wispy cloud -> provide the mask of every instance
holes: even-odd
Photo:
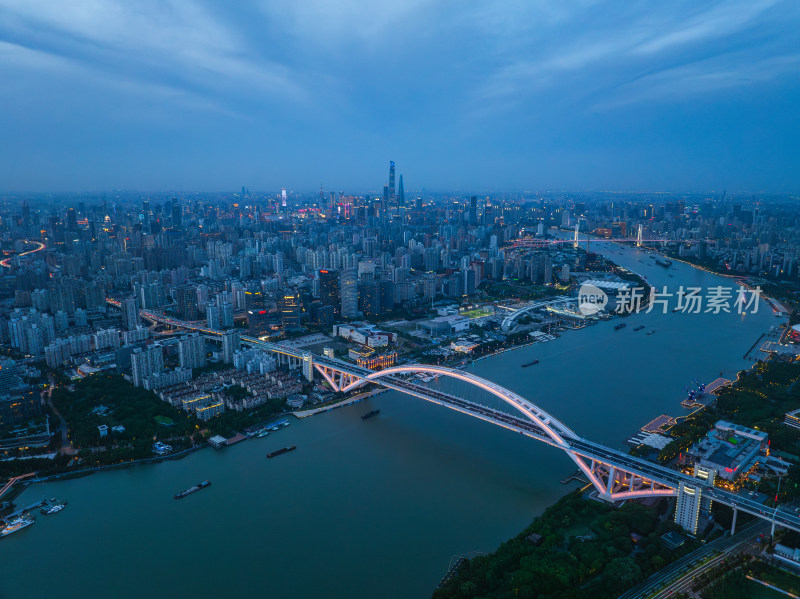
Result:
[[[765,63],[771,66],[756,78],[786,76],[794,67],[792,52],[797,50],[795,29],[780,22],[787,14],[775,9],[780,5],[796,15],[797,9],[777,0],[716,3],[709,8],[698,8],[693,4],[669,5],[669,13],[653,15],[648,7],[615,11],[611,17],[605,12],[572,13],[572,19],[559,21],[558,27],[543,33],[552,43],[535,47],[529,52],[515,50],[504,65],[495,70],[475,92],[471,114],[484,117],[520,104],[543,94],[558,94],[562,100],[584,100],[614,91],[627,92],[636,80],[637,93],[626,97],[623,102],[630,103],[634,99],[675,99],[679,94],[664,95],[664,81],[684,76],[685,91],[691,94],[713,89],[715,85],[735,86],[749,84],[755,78],[735,73],[757,74]],[[603,98],[602,106],[617,106],[618,99]],[[788,41],[795,38],[794,48],[775,42],[782,37]],[[775,38],[754,29],[759,25],[765,25]],[[740,36],[745,36],[747,52],[741,52],[739,46],[744,42]],[[654,85],[652,93],[645,92],[646,85]],[[598,106],[593,102],[587,102],[586,107]],[[590,26],[595,18],[599,26]]]
[[[122,81],[133,91],[133,82],[140,82],[145,90],[174,88],[173,97],[194,97],[202,92],[218,94],[233,91],[263,94],[265,98],[277,97],[299,102],[307,98],[302,79],[285,66],[250,54],[240,41],[240,36],[217,20],[198,2],[187,0],[125,2],[118,0],[88,0],[66,3],[55,0],[32,2],[21,0],[0,0],[0,11],[4,16],[0,36],[41,55],[48,54],[61,63],[68,61],[102,73],[106,79]]]

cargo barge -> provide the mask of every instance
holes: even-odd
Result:
[[[198,491],[207,487],[211,484],[209,480],[205,480],[190,488],[176,494],[174,497],[176,500]]]
[[[267,458],[270,459],[291,451],[294,451],[297,447],[293,445],[293,446],[283,448],[272,452],[266,455]]]

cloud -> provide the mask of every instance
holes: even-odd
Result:
[[[285,66],[252,54],[241,42],[240,36],[211,15],[200,3],[189,0],[152,1],[88,0],[66,3],[56,0],[29,2],[25,0],[0,0],[0,12],[4,13],[5,26],[0,27],[0,36],[40,54],[49,54],[62,61],[70,61],[101,73],[106,79],[124,82],[132,90],[131,82],[140,82],[143,90],[174,88],[176,98],[204,94],[248,93],[261,94],[266,98],[282,98],[297,102],[308,98],[302,79]]]
[[[279,27],[287,29],[291,35],[313,45],[324,44],[348,44],[354,41],[370,43],[374,42],[397,43],[412,32],[406,29],[401,28],[401,24],[409,22],[427,9],[436,7],[437,3],[433,0],[383,0],[378,3],[365,2],[361,0],[265,0],[260,3],[260,7],[268,18],[279,22]],[[421,22],[417,21],[414,25],[421,26]]]
[[[791,53],[798,48],[781,48],[778,40],[789,41],[797,36],[788,14],[799,12],[778,0],[750,1],[744,2],[722,2],[705,9],[697,9],[694,4],[669,4],[667,13],[663,4],[655,15],[649,7],[619,9],[594,6],[594,10],[573,12],[570,18],[562,15],[554,28],[541,32],[540,37],[551,41],[521,51],[517,46],[503,64],[489,75],[473,94],[470,115],[483,117],[507,111],[536,97],[558,93],[561,104],[584,103],[587,107],[598,105],[585,100],[636,85],[637,92],[627,97],[626,101],[676,98],[679,94],[661,94],[668,86],[665,82],[683,76],[687,92],[696,93],[724,86],[748,85],[753,80],[787,75],[794,64]],[[615,106],[618,100],[605,98],[604,106]],[[767,64],[771,67],[759,74],[758,69]],[[652,93],[643,89],[648,85],[654,85]]]
[[[615,87],[612,96],[595,104],[593,108],[601,111],[619,108],[630,104],[657,100],[661,101],[681,99],[736,88],[747,85],[762,84],[789,75],[795,75],[800,69],[800,53],[739,63],[730,56],[717,57],[652,73]]]

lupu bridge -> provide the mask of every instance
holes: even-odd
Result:
[[[701,502],[715,501],[733,508],[735,525],[737,512],[742,511],[771,522],[773,527],[778,526],[800,531],[800,516],[794,512],[768,507],[750,498],[713,486],[705,481],[661,465],[638,458],[583,438],[543,409],[514,392],[476,375],[447,367],[416,364],[402,365],[379,371],[369,370],[344,361],[248,336],[241,336],[242,343],[277,354],[280,360],[302,367],[304,376],[311,381],[317,372],[336,391],[347,392],[363,385],[372,383],[407,394],[526,436],[561,450],[573,460],[595,488],[599,497],[610,502],[639,498],[676,496],[693,511],[699,511]],[[509,411],[497,409],[404,379],[401,375],[417,373],[446,376],[483,390],[500,400]],[[145,319],[174,327],[198,331],[211,336],[221,336],[224,332],[206,328],[203,324],[180,321],[151,311],[141,310],[140,314]]]

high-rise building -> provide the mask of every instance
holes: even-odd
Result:
[[[238,332],[230,330],[223,334],[222,339],[223,361],[226,363],[233,363],[234,356],[235,352],[239,350],[241,346],[241,340]]]
[[[190,321],[197,320],[199,316],[198,309],[198,303],[196,290],[192,287],[187,285],[182,285],[176,288],[176,297],[178,309],[178,315],[181,320]]]
[[[675,516],[675,522],[692,534],[696,533],[697,529],[702,499],[702,484],[690,485],[681,481],[679,490],[678,499]]]
[[[319,298],[323,305],[332,307],[335,315],[340,314],[341,310],[339,282],[339,272],[323,269],[318,272],[319,284]]]
[[[470,225],[477,225],[477,196],[470,196],[469,210],[468,217]]]
[[[135,296],[124,299],[122,303],[123,321],[127,330],[135,330],[140,323],[139,312]]]
[[[145,348],[136,348],[131,355],[131,362],[133,381],[134,385],[138,387],[143,385],[144,380],[154,374],[163,372],[164,368],[163,361],[163,348],[156,343]]]
[[[339,282],[339,288],[341,303],[341,316],[344,318],[356,318],[358,315],[358,282],[356,268],[349,268],[341,271]]]
[[[180,364],[181,368],[203,368],[206,364],[206,351],[204,338],[197,333],[182,336],[178,344]]]
[[[180,228],[182,225],[182,209],[175,199],[173,199],[172,208],[171,210],[172,214],[172,222],[173,228]]]
[[[380,313],[380,290],[378,284],[373,282],[358,285],[358,307],[365,317],[376,316]]]
[[[267,309],[266,302],[263,292],[259,291],[251,291],[244,293],[248,330],[251,335],[260,337],[267,334],[270,329],[270,315]]]
[[[299,292],[284,292],[281,296],[279,305],[281,320],[281,324],[284,330],[296,328],[300,325],[300,317],[302,309],[302,305]]]
[[[220,307],[215,304],[209,304],[206,309],[206,319],[207,327],[212,330],[222,330],[221,313]]]
[[[78,230],[77,221],[77,216],[74,208],[70,207],[67,211],[67,230],[71,232],[75,232]]]
[[[399,178],[398,195],[398,206],[402,208],[405,206],[404,186],[402,173]]]

